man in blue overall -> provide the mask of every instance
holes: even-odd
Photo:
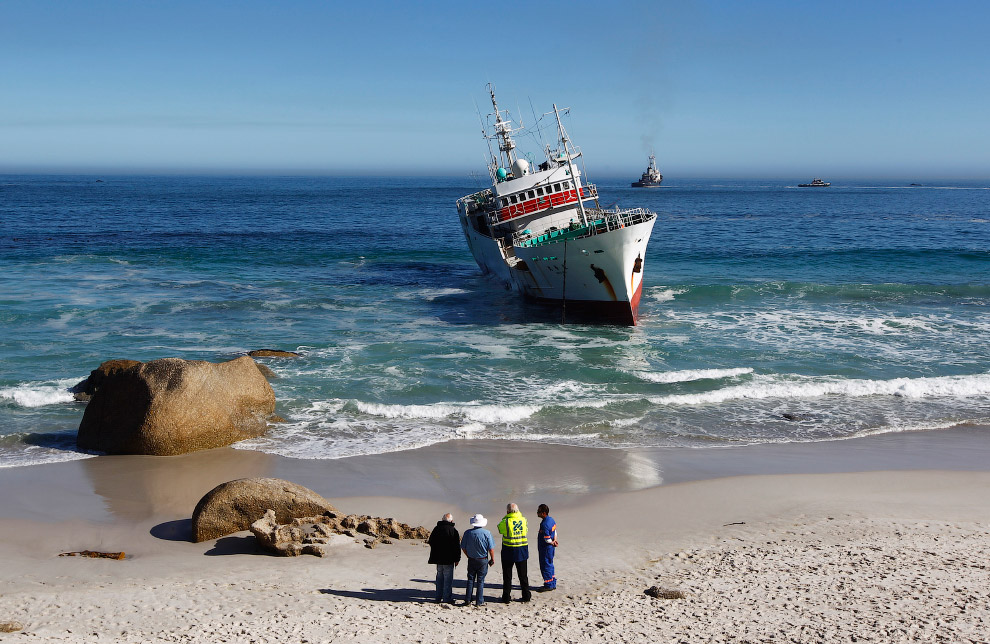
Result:
[[[556,580],[554,568],[554,560],[555,550],[558,544],[555,520],[549,515],[550,509],[546,504],[540,504],[537,513],[541,520],[538,536],[538,548],[540,567],[544,582],[541,591],[551,591],[556,589]]]

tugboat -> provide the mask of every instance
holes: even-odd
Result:
[[[819,178],[815,178],[811,183],[801,184],[797,187],[828,187],[831,185],[830,182],[825,182]]]
[[[647,246],[657,215],[643,208],[607,209],[600,207],[596,185],[584,183],[575,161],[582,153],[573,146],[560,120],[561,110],[555,105],[544,117],[555,117],[556,147],[544,145],[545,160],[536,165],[518,154],[512,134],[522,129],[510,120],[508,112],[498,109],[492,84],[487,85],[494,111],[483,125],[483,136],[489,144],[489,170],[492,187],[457,199],[459,219],[469,247],[481,270],[527,297],[563,305],[564,312],[588,321],[636,325],[641,296]]]
[[[660,187],[663,177],[657,168],[654,154],[650,154],[648,168],[641,176],[640,180],[632,183],[630,187]]]

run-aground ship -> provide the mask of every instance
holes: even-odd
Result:
[[[470,250],[483,271],[498,278],[507,286],[530,297],[564,304],[565,311],[579,313],[581,318],[634,325],[638,317],[647,245],[657,216],[647,209],[601,209],[595,185],[582,183],[580,171],[574,162],[581,154],[570,142],[555,104],[553,114],[556,120],[557,147],[544,146],[546,160],[533,169],[527,160],[518,156],[512,134],[519,130],[497,106],[492,85],[488,86],[494,111],[483,131],[489,145],[491,187],[457,200],[458,213]]]

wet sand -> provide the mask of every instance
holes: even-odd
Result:
[[[36,641],[471,641],[643,641],[645,637],[697,641],[928,641],[983,641],[990,630],[990,602],[985,591],[990,540],[990,428],[960,427],[951,430],[886,435],[827,443],[698,450],[602,450],[513,442],[459,441],[408,452],[330,461],[301,461],[228,448],[175,457],[101,457],[67,463],[0,470],[0,558],[3,562],[0,620],[16,619]],[[448,509],[462,530],[470,513],[482,512],[497,522],[507,501],[518,501],[535,528],[535,504],[548,502],[561,528],[557,592],[537,594],[531,604],[498,605],[501,570],[489,572],[487,608],[452,608],[431,604],[434,571],[422,542],[401,542],[369,550],[347,538],[331,547],[327,558],[282,559],[259,554],[247,532],[196,545],[188,541],[190,515],[198,499],[219,482],[247,476],[272,476],[292,480],[329,497],[341,510],[387,516],[430,527]],[[59,552],[86,549],[127,552],[123,562],[58,557]],[[660,600],[642,594],[651,585],[683,591],[686,599]],[[540,578],[534,550],[529,579]],[[459,567],[455,592],[463,589],[463,567]]]

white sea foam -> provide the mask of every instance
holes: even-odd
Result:
[[[643,380],[656,383],[668,383],[687,382],[706,379],[724,379],[753,373],[753,368],[729,368],[727,369],[712,369],[686,370],[666,372],[652,372],[640,371],[632,374]]]
[[[645,417],[641,416],[638,417],[613,419],[606,421],[611,427],[631,427],[635,426],[643,421]]]
[[[696,394],[673,395],[649,399],[654,403],[664,405],[694,405],[716,403],[742,399],[789,399],[810,398],[833,395],[852,397],[883,396],[897,396],[915,399],[943,397],[970,397],[990,395],[990,374],[911,378],[898,378],[890,380],[870,380],[826,378],[798,378],[784,379],[780,376],[759,376],[749,383]]]
[[[652,289],[649,296],[657,302],[665,302],[674,300],[676,296],[685,293],[687,289],[677,289],[669,288],[660,290]]]
[[[484,424],[474,422],[472,423],[468,423],[455,429],[458,436],[462,438],[474,438],[486,430],[486,428]]]
[[[11,400],[17,405],[30,408],[70,402],[74,400],[72,393],[67,390],[83,379],[81,378],[25,383],[11,387],[0,388],[0,400]]]
[[[901,423],[865,429],[853,433],[841,438],[848,439],[892,433],[933,431],[948,429],[969,423],[977,423],[982,421],[972,420],[952,420],[950,421],[916,422],[912,423]],[[835,438],[830,438],[827,440],[835,440]]]
[[[0,468],[28,466],[64,462],[92,458],[96,455],[79,452],[35,446],[26,446],[21,449],[0,451]]]
[[[532,405],[487,405],[476,403],[438,403],[426,405],[405,405],[370,403],[356,401],[355,405],[359,411],[368,414],[388,418],[439,420],[458,418],[480,423],[510,423],[522,420],[539,411],[540,407]]]
[[[433,288],[431,289],[421,289],[399,293],[395,296],[399,299],[423,299],[429,301],[433,301],[441,297],[466,293],[468,292],[464,289],[460,288]]]
[[[238,449],[258,450],[264,452],[288,457],[306,459],[332,459],[363,455],[379,454],[416,449],[457,438],[451,431],[430,431],[371,433],[360,436],[348,436],[336,437],[331,441],[321,434],[282,427],[279,435],[243,441],[232,446]]]

